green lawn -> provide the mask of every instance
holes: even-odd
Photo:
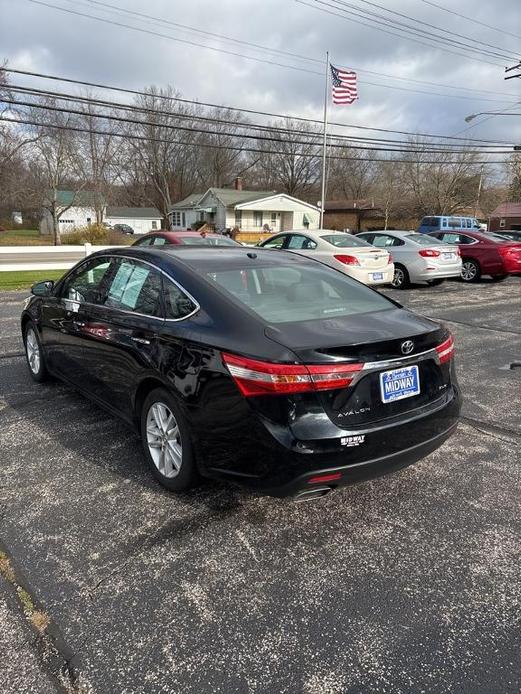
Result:
[[[37,270],[33,271],[12,271],[0,272],[0,291],[11,290],[19,290],[28,289],[36,282],[46,280],[57,280],[65,274],[66,270]]]
[[[53,242],[52,235],[40,236],[38,230],[30,229],[22,229],[3,232],[0,232],[0,246],[10,246],[41,245],[52,245]]]

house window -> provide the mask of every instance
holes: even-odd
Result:
[[[500,228],[505,228],[506,226],[506,220],[505,218],[501,218],[500,221]]]
[[[181,224],[181,213],[175,210],[172,214],[172,222],[174,226],[180,226]],[[155,228],[157,227],[152,227]]]
[[[184,212],[182,212],[182,227],[185,228],[186,228],[186,213]]]
[[[263,212],[261,211],[254,211],[253,216],[254,222],[254,226],[257,227],[262,227],[263,221]]]
[[[88,216],[86,220],[88,225],[89,224],[91,223],[91,218],[89,217]]]
[[[242,220],[242,210],[235,210],[235,226],[239,228],[241,228]]]
[[[308,229],[309,229],[310,224],[310,220],[308,216],[305,213],[303,216],[303,228]]]
[[[272,226],[276,225],[277,219],[277,214],[276,212],[272,212],[271,215],[271,224]]]
[[[153,220],[155,221],[152,221],[152,230],[156,230],[157,228],[157,221]]]

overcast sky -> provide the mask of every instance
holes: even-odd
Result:
[[[296,115],[321,117],[324,79],[320,62],[270,53],[270,48],[321,61],[329,49],[334,64],[358,70],[360,99],[353,106],[332,108],[332,120],[378,127],[447,134],[467,133],[469,137],[497,138],[521,142],[521,116],[501,116],[489,119],[475,119],[472,129],[463,121],[466,114],[507,109],[521,114],[521,79],[504,81],[503,67],[510,61],[486,56],[476,56],[495,65],[456,55],[438,47],[432,36],[417,37],[427,45],[390,35],[331,14],[307,6],[292,0],[108,0],[108,4],[163,19],[162,23],[110,10],[91,0],[44,0],[49,4],[133,26],[172,37],[164,38],[60,11],[25,0],[0,0],[0,60],[8,58],[9,66],[138,89],[153,84],[160,86],[172,84],[190,99]],[[521,0],[432,0],[439,4],[514,35],[498,32],[443,11],[422,0],[374,0],[382,6],[415,18],[417,27],[429,31],[420,21],[431,23],[460,36],[445,33],[447,37],[474,46],[472,39],[488,43],[514,56],[521,45]],[[290,69],[216,51],[203,46],[214,47],[300,68]],[[229,37],[228,41],[177,28],[166,22],[173,22]],[[383,11],[360,0],[350,0],[350,4],[377,13]],[[260,50],[236,43],[231,38],[265,47]],[[438,83],[439,87],[408,81],[412,79]],[[406,23],[407,19],[385,13],[387,17]],[[23,85],[29,82],[17,76],[15,81]],[[171,38],[202,44],[195,46]],[[339,0],[322,0],[329,5]]]

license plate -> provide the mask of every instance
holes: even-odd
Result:
[[[382,401],[386,403],[392,402],[411,397],[420,393],[420,387],[418,365],[382,372],[380,375],[380,385]]]
[[[372,277],[373,281],[383,280],[383,273],[372,273]]]
[[[450,252],[446,252],[448,253],[443,253],[443,258],[446,260],[451,260],[454,258],[454,254]]]

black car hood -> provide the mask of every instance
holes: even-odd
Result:
[[[386,359],[401,356],[400,345],[403,340],[412,339],[414,343],[413,354],[433,347],[441,342],[446,331],[437,323],[402,308],[393,308],[386,310],[350,316],[281,324],[265,328],[265,335],[270,339],[292,350],[301,359],[313,362],[352,359]]]

